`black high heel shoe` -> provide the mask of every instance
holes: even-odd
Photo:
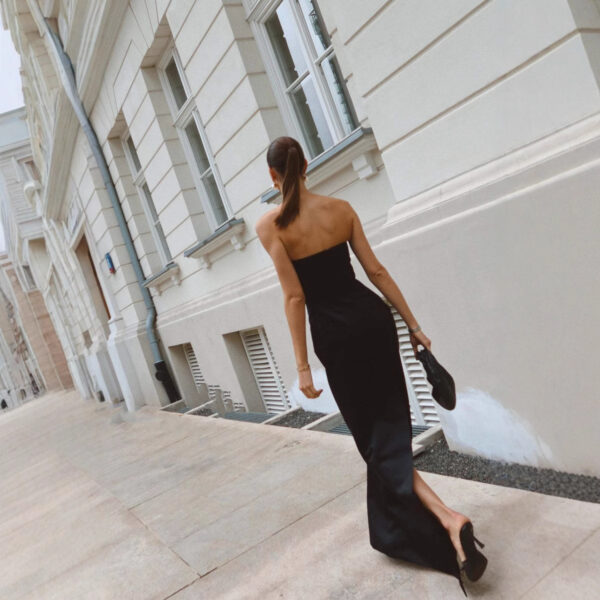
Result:
[[[472,522],[468,521],[461,528],[459,533],[461,544],[466,556],[466,561],[458,561],[460,569],[470,581],[476,581],[481,578],[487,566],[488,560],[475,546],[475,541],[482,549],[485,545],[474,536]],[[466,595],[464,588],[461,581],[461,587]]]

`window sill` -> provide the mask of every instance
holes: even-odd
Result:
[[[147,288],[154,288],[160,296],[163,290],[173,285],[180,285],[180,267],[174,262],[170,262],[160,271],[144,280],[143,286]]]
[[[377,169],[374,161],[373,152],[377,147],[372,128],[359,127],[336,144],[317,156],[308,163],[306,172],[307,176],[307,185],[311,186],[319,184],[350,164],[362,180],[377,173]],[[280,190],[273,188],[262,194],[260,202],[270,202],[280,195]]]
[[[245,243],[242,239],[241,233],[245,230],[246,226],[244,219],[232,217],[227,221],[222,224],[209,236],[184,251],[184,256],[199,259],[202,267],[207,269],[211,267],[211,263],[209,256],[213,251],[229,242],[235,249],[240,250],[244,247]]]

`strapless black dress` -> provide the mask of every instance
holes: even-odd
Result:
[[[463,589],[456,552],[447,532],[436,517],[421,501],[413,489],[412,427],[407,389],[401,361],[396,327],[392,311],[382,298],[357,279],[350,258],[347,241],[318,252],[292,261],[304,291],[314,351],[324,367],[330,388],[341,413],[367,466],[367,489],[366,498],[370,543],[373,548],[390,556],[433,568],[455,576]]]

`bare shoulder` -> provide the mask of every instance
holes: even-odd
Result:
[[[274,230],[274,220],[276,216],[280,211],[280,207],[275,207],[265,213],[258,218],[254,226],[255,231],[261,238],[268,237],[270,232]]]
[[[381,271],[385,268],[375,254],[367,237],[364,231],[363,226],[358,214],[350,203],[344,200],[345,204],[344,210],[346,211],[351,225],[350,245],[354,253],[357,257],[369,279]]]
[[[335,198],[338,203],[340,210],[342,211],[350,217],[358,216],[357,215],[357,214],[351,203],[348,200]]]
[[[351,204],[346,200],[341,198],[330,196],[324,196],[316,196],[322,204],[323,208],[330,213],[336,213],[336,221],[342,219],[346,219],[346,223],[353,217],[354,210]]]
[[[346,226],[352,228],[354,222],[358,220],[358,216],[355,210],[352,205],[348,200],[337,198],[331,198],[335,201],[334,203],[335,209],[338,215],[338,221],[346,223]]]
[[[336,207],[342,209],[343,209],[347,206],[349,206],[349,202],[341,198],[331,196],[314,194],[314,197],[320,201],[332,207]]]

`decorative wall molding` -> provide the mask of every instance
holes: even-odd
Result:
[[[394,231],[394,235],[411,231],[418,227],[429,225],[469,210],[474,210],[508,195],[521,192],[591,161],[596,160],[600,154],[600,114],[595,114],[572,125],[480,167],[458,176],[415,196],[397,203],[389,210],[386,221],[382,227],[382,232],[386,238]]]
[[[199,259],[202,268],[210,269],[211,263],[209,256],[213,251],[229,242],[237,250],[243,249],[245,245],[242,235],[246,228],[245,219],[232,217],[218,228],[211,235],[184,251],[184,256]]]
[[[181,283],[180,274],[180,268],[178,264],[173,261],[165,266],[162,270],[146,279],[143,284],[146,288],[154,288],[158,292],[159,296],[165,288],[172,286],[177,286]]]

